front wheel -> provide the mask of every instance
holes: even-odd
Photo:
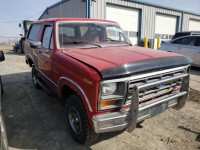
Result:
[[[37,72],[34,65],[32,65],[32,80],[35,87],[35,88],[40,89],[40,86],[37,81],[38,79]]]
[[[89,122],[85,108],[83,103],[81,99],[78,95],[71,95],[67,100],[66,107],[67,119],[71,133],[75,140],[79,142],[81,144],[86,144],[90,143],[94,141],[98,138],[98,134],[95,133],[89,123]]]

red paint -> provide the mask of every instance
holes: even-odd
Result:
[[[44,25],[49,24],[53,25],[54,43],[54,50],[52,50],[47,53],[43,52],[39,53],[31,48],[30,47],[30,40],[26,39],[25,44],[25,54],[27,60],[32,60],[35,66],[41,70],[46,76],[58,86],[57,90],[46,78],[41,75],[40,76],[43,80],[51,89],[53,91],[61,97],[61,90],[64,85],[68,86],[78,93],[82,97],[88,116],[89,120],[92,126],[92,116],[96,115],[100,113],[104,113],[111,110],[109,110],[98,112],[97,109],[98,99],[99,83],[101,78],[97,71],[77,60],[80,60],[94,67],[100,71],[104,69],[118,66],[126,63],[158,58],[165,57],[169,57],[180,56],[176,54],[137,47],[127,46],[110,47],[102,48],[82,48],[72,49],[76,51],[71,52],[67,49],[65,49],[65,55],[62,51],[64,50],[59,50],[56,45],[56,29],[55,24],[59,21],[97,21],[111,23],[115,23],[117,22],[103,20],[91,19],[76,19],[72,18],[64,19],[54,18],[52,19],[41,20],[33,23],[34,24],[38,23],[42,24],[42,27],[39,36],[36,40],[41,41],[44,29]],[[60,80],[61,77],[66,77],[78,84],[82,88],[86,95],[92,108],[93,112],[90,112],[85,98],[79,88],[70,82],[64,79]],[[82,80],[87,79],[91,81],[92,85],[87,83]],[[41,50],[45,50],[43,47]],[[116,111],[114,109],[111,111]],[[119,110],[124,109],[120,108]]]

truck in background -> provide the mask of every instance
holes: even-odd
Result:
[[[14,48],[13,49],[16,53],[19,49],[19,52],[23,53],[24,51],[24,43],[26,36],[27,33],[30,27],[30,25],[35,21],[33,20],[25,20],[21,23],[23,24],[19,23],[19,27],[21,28],[22,27],[23,32],[24,33],[19,35],[22,36],[19,42],[19,44],[15,44]]]

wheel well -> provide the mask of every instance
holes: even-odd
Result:
[[[29,66],[32,67],[33,63],[33,62],[29,57],[28,62]]]
[[[69,86],[64,85],[62,88],[61,93],[62,98],[66,100],[69,96],[77,94],[75,91],[68,87]]]

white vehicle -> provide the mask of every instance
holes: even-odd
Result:
[[[192,59],[194,63],[191,65],[195,66],[200,67],[200,35],[192,35],[188,36],[185,36],[177,38],[167,42],[161,44],[160,50],[168,51],[169,52],[178,53],[183,55],[188,56]]]

